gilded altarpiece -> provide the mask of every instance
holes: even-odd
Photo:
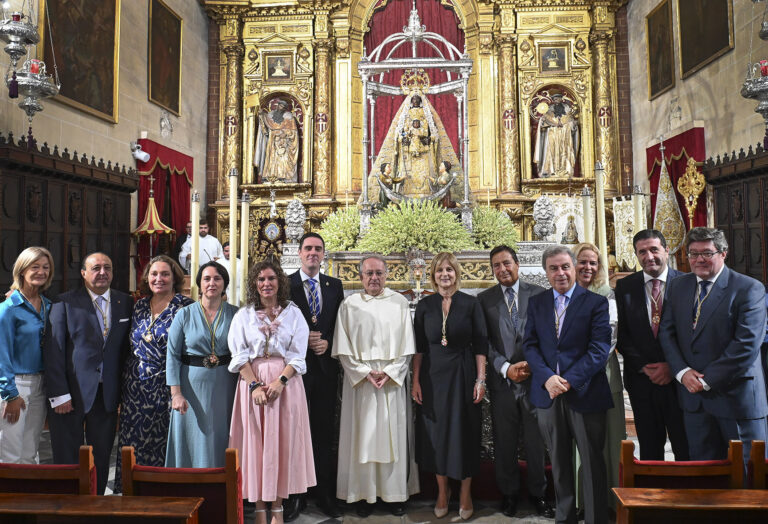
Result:
[[[221,240],[228,238],[228,171],[235,166],[240,174],[240,187],[251,194],[251,225],[255,228],[270,212],[270,190],[274,190],[277,216],[284,219],[286,202],[299,197],[307,207],[308,229],[318,229],[321,221],[339,206],[355,204],[361,192],[363,167],[362,114],[362,84],[356,66],[364,52],[363,41],[375,10],[385,9],[389,0],[297,0],[279,6],[263,0],[203,1],[208,13],[220,26],[220,141],[217,159],[219,170],[215,207]],[[615,13],[626,0],[496,0],[480,3],[463,0],[433,0],[453,9],[465,34],[466,52],[475,64],[469,80],[469,141],[468,176],[474,199],[506,211],[520,228],[522,240],[533,239],[532,204],[541,193],[579,193],[585,184],[594,188],[594,165],[599,160],[606,170],[606,198],[616,196],[620,187],[615,42]],[[300,167],[295,182],[262,183],[254,169],[254,144],[258,131],[258,113],[279,98],[291,100],[293,114],[300,113]],[[539,102],[555,93],[563,94],[575,113],[578,143],[573,173],[539,176],[535,162]],[[252,245],[252,256],[262,252]],[[428,31],[431,20],[422,20]],[[277,76],[273,65],[280,63]]]

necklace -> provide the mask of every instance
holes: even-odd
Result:
[[[208,315],[206,310],[201,301],[200,300],[199,304],[203,314],[210,336],[211,354],[207,355],[203,360],[203,363],[206,368],[213,368],[218,365],[219,359],[215,352],[216,336],[216,332],[221,321],[222,316],[222,307],[220,305],[215,315],[212,324],[208,319]]]
[[[441,304],[442,316],[442,332],[441,345],[445,347],[448,345],[447,336],[447,330],[446,326],[447,320],[450,310],[450,297],[447,298],[449,302],[448,307],[448,311],[446,312],[444,307]],[[443,297],[443,301],[447,300]]]
[[[701,313],[701,309],[704,302],[708,297],[714,287],[710,281],[710,287],[707,292],[703,299],[701,299],[699,294],[697,294],[696,299],[696,309],[693,324],[693,328],[695,329],[699,319]],[[700,289],[701,284],[697,285]]]
[[[168,302],[163,308],[160,312],[155,315],[153,308],[152,300],[151,297],[149,303],[150,307],[150,311],[151,321],[148,327],[146,332],[142,336],[143,340],[148,343],[150,343],[153,341],[153,337],[152,330],[155,323],[158,320],[162,313],[170,304],[170,299]]]
[[[560,326],[561,320],[570,304],[569,302],[569,304],[564,306],[563,310],[559,313],[558,314],[557,307],[556,305],[554,309],[555,317],[555,330],[558,337],[559,339]]]
[[[102,325],[104,326],[103,331],[103,337],[106,338],[108,334],[109,330],[107,320],[107,315],[105,311],[101,307],[98,303],[98,296],[93,302],[96,307],[102,318]]]
[[[650,293],[650,298],[656,312],[652,316],[652,324],[657,326],[660,324],[661,298],[664,294],[665,282],[661,282],[658,298],[654,298],[652,293]]]

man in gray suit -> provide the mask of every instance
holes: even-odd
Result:
[[[495,370],[488,373],[488,381],[491,393],[496,482],[503,495],[501,511],[510,518],[516,513],[520,484],[518,460],[518,439],[522,425],[527,464],[527,484],[530,500],[539,514],[549,518],[554,517],[554,511],[546,500],[545,455],[546,451],[536,418],[536,409],[530,402],[528,395],[530,388],[530,370],[523,354],[522,341],[529,297],[544,291],[544,287],[520,281],[518,277],[519,266],[516,252],[509,246],[502,245],[494,248],[490,254],[490,261],[498,284],[478,295],[486,320],[490,343],[488,359]]]
[[[52,307],[50,315],[51,341],[44,349],[45,388],[51,404],[48,417],[54,461],[58,464],[78,463],[78,451],[83,441],[92,446],[97,474],[97,494],[103,494],[107,484],[111,451],[114,443],[120,397],[122,368],[129,349],[129,334],[133,302],[129,295],[109,288],[113,277],[111,258],[102,253],[92,253],[85,258],[81,272],[85,287],[63,293]]]
[[[680,276],[670,282],[667,303],[664,308],[658,337],[672,373],[678,383],[678,399],[683,411],[684,424],[688,438],[691,460],[714,460],[727,458],[728,440],[743,440],[745,463],[749,457],[752,440],[766,440],[766,417],[768,413],[763,373],[760,361],[760,346],[765,335],[766,315],[764,286],[756,280],[729,269],[725,264],[728,247],[723,231],[698,226],[687,233],[685,244],[693,273]]]

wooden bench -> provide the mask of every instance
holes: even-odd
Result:
[[[678,524],[724,523],[755,524],[768,522],[768,491],[762,490],[732,489],[664,489],[642,488],[612,488],[618,500],[616,524],[633,524],[648,523],[657,524],[671,522]]]
[[[39,464],[16,464],[0,463],[0,493],[39,493],[85,495],[96,495],[97,484],[96,479],[96,472],[91,446],[81,446],[79,452],[79,464],[65,465]]]
[[[201,498],[158,497],[138,497],[71,495],[28,493],[0,493],[0,524],[26,524],[30,523],[43,524],[53,523],[102,524],[106,522],[113,524],[198,524],[198,510],[203,501]]]
[[[751,487],[755,489],[765,489],[768,485],[768,461],[765,457],[765,441],[753,441],[752,443],[749,468],[750,469]]]

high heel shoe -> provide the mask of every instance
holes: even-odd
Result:
[[[462,508],[460,507],[459,511],[459,515],[462,520],[467,520],[471,518],[473,514],[473,507],[467,508],[469,509]]]
[[[443,518],[448,514],[451,495],[451,492],[449,488],[447,496],[447,501],[446,506],[441,508],[436,505],[434,508],[434,515],[438,518]]]

